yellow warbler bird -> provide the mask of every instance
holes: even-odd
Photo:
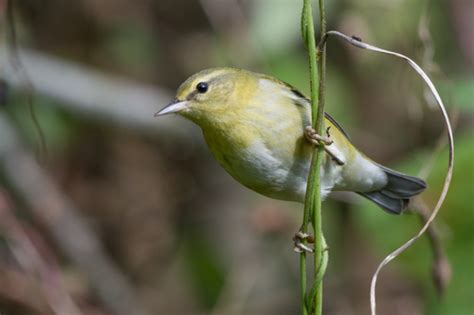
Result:
[[[215,68],[202,71],[190,77],[178,89],[175,101],[156,113],[155,116],[176,113],[192,121],[201,127],[206,141],[213,155],[228,173],[243,185],[257,192],[272,198],[293,201],[304,202],[308,172],[313,144],[323,142],[326,153],[321,168],[321,194],[324,199],[330,191],[353,191],[371,200],[390,213],[400,214],[407,206],[410,198],[422,192],[426,187],[425,182],[418,178],[402,174],[377,164],[355,148],[342,128],[331,116],[325,114],[325,124],[327,128],[327,136],[317,135],[311,127],[311,110],[310,101],[301,93],[291,86],[272,77],[240,69],[228,68]]]

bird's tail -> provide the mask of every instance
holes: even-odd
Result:
[[[369,199],[388,212],[394,214],[400,214],[407,208],[410,198],[423,192],[427,186],[425,181],[419,178],[403,174],[379,165],[383,169],[387,176],[388,180],[387,185],[381,189],[377,191],[362,193],[359,194]]]

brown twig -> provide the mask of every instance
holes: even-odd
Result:
[[[427,230],[427,236],[429,240],[433,255],[432,270],[432,275],[436,290],[439,296],[443,295],[451,280],[452,274],[452,269],[444,250],[440,234],[436,224],[431,224]],[[429,206],[420,198],[416,198],[411,208],[420,218],[423,225],[427,222],[431,214]]]
[[[451,279],[452,273],[451,266],[444,250],[437,226],[434,221],[427,229],[427,234],[430,242],[430,246],[433,254],[432,276],[436,290],[439,296],[442,296]],[[432,170],[433,166],[441,151],[446,145],[446,134],[441,134],[437,141],[432,153],[419,172],[418,176],[425,179],[428,177]],[[425,202],[419,197],[414,200],[411,210],[420,217],[420,219],[423,225],[425,225],[431,214],[429,208]],[[456,129],[459,119],[459,110],[454,108],[451,112],[451,118],[453,129]]]
[[[29,113],[40,142],[40,148],[39,155],[43,161],[47,159],[47,145],[45,136],[41,125],[36,114],[34,98],[34,87],[30,77],[27,72],[19,55],[18,40],[15,22],[14,5],[15,1],[9,0],[6,3],[6,24],[7,36],[8,54],[9,60],[15,72],[24,83],[25,86],[26,102],[28,106]]]

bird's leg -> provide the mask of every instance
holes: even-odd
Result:
[[[304,131],[305,137],[308,141],[315,145],[323,145],[324,149],[326,152],[332,159],[334,161],[339,165],[344,165],[345,163],[339,156],[328,147],[334,143],[332,139],[330,138],[330,134],[329,132],[330,128],[329,126],[326,130],[326,136],[322,136],[318,134],[317,133],[314,128],[310,127],[312,126],[307,126]]]
[[[304,241],[306,241],[309,243],[314,244],[314,237],[311,235],[300,230],[295,234],[293,238],[294,244],[294,251],[298,253],[304,253],[302,252],[313,253],[314,249],[305,244]]]
[[[322,136],[317,133],[315,129],[310,126],[307,126],[304,131],[305,136],[307,140],[313,144],[318,145],[330,145],[334,142],[330,139],[329,132],[329,128],[326,130],[327,136]]]

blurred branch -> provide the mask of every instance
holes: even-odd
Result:
[[[211,26],[219,38],[219,42],[225,52],[227,58],[227,62],[237,66],[247,64],[256,59],[265,69],[270,70],[270,66],[261,45],[249,28],[249,23],[246,19],[246,15],[242,3],[237,0],[219,1],[221,0],[200,0],[201,6]],[[245,55],[240,47],[245,47]],[[253,60],[246,60],[250,55]]]
[[[58,315],[52,311],[44,297],[39,291],[40,289],[38,283],[31,277],[7,265],[0,264],[0,283],[2,284],[0,287],[0,300],[2,303],[2,311],[5,307],[5,305],[12,305],[18,313],[14,314],[42,315]],[[81,307],[86,315],[107,315],[109,314],[89,306],[83,302]]]
[[[235,27],[241,27],[246,25],[245,20],[245,15],[243,11],[240,3],[236,0],[232,0],[224,2],[217,0],[200,0],[201,5],[211,25],[215,31],[219,34],[226,33],[230,28]]]
[[[442,151],[446,146],[447,139],[447,135],[443,132],[439,137],[433,150],[431,154],[423,164],[419,172],[418,173],[418,177],[422,178],[427,180],[433,169],[435,163]],[[459,122],[460,114],[460,110],[454,106],[450,111],[451,122],[453,130],[456,130]]]
[[[438,295],[442,296],[451,280],[452,276],[452,269],[449,261],[445,253],[439,232],[435,221],[427,228],[427,235],[430,242],[430,246],[433,254],[432,275],[435,287]],[[447,137],[443,132],[439,137],[433,151],[420,170],[418,176],[422,178],[427,179],[433,169],[436,160],[439,156],[441,152],[446,146]],[[429,220],[431,214],[428,206],[421,197],[414,199],[412,209],[419,217],[423,225]],[[459,121],[460,112],[457,108],[453,108],[450,114],[453,130],[455,130]]]
[[[452,269],[449,261],[445,253],[439,232],[436,224],[431,224],[427,230],[427,234],[433,254],[432,275],[436,290],[439,296],[442,296],[451,280],[452,276]],[[429,220],[431,214],[430,209],[426,203],[420,198],[416,198],[412,208],[420,218],[423,225]]]
[[[19,52],[14,11],[15,11],[14,5],[18,2],[11,1],[7,1],[6,12],[6,23],[5,27],[6,31],[6,43],[8,51],[9,63],[18,76],[20,82],[23,82],[24,86],[24,92],[26,95],[26,102],[28,106],[30,116],[38,136],[40,144],[40,155],[43,159],[47,159],[47,148],[46,141],[43,130],[37,117],[34,105],[33,85],[19,56]]]
[[[38,294],[39,289],[37,283],[29,277],[5,265],[0,265],[0,283],[2,284],[0,287],[0,299],[5,300],[12,304],[19,305],[27,311],[25,313],[33,315],[34,314],[39,314],[48,315],[53,314],[51,310],[48,306],[44,298],[41,294]]]
[[[158,133],[166,133],[167,137],[172,136],[183,141],[188,141],[193,138],[186,132],[190,130],[190,124],[184,124],[182,120],[162,118],[159,122],[153,118],[153,114],[172,100],[173,96],[170,91],[150,86],[108,74],[68,61],[62,60],[53,56],[40,53],[29,49],[21,48],[18,53],[29,79],[36,93],[49,97],[57,101],[55,105],[60,106],[67,110],[87,117],[96,120],[106,121],[154,135]],[[0,76],[8,83],[17,88],[25,90],[29,87],[24,75],[20,76],[14,65],[9,62],[8,53],[6,47],[0,46]]]
[[[27,229],[25,225],[17,219],[12,210],[12,206],[7,195],[0,190],[0,230],[4,231],[6,241],[19,264],[28,274],[38,278],[41,289],[41,295],[44,295],[49,305],[56,315],[78,315],[83,314],[67,291],[62,280],[62,275],[56,259],[37,231],[32,228]]]
[[[22,147],[15,129],[4,115],[0,113],[0,165],[2,173],[9,184],[27,203],[32,214],[49,232],[57,244],[69,259],[77,265],[87,275],[87,279],[96,290],[103,303],[116,314],[130,315],[148,314],[140,306],[133,288],[117,267],[105,253],[95,234],[68,198],[64,196],[52,180],[37,163],[31,154]]]
[[[460,46],[458,46],[468,62],[472,70],[474,70],[474,39],[472,35],[472,31],[474,28],[474,3],[471,1],[454,0],[449,2],[448,1],[452,17],[451,22],[453,25],[454,30],[454,34]]]

